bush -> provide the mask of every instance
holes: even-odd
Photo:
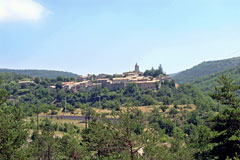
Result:
[[[163,111],[161,112],[164,112],[170,107],[166,105],[162,105],[161,107],[160,105],[160,109]]]
[[[174,108],[171,108],[169,112],[169,114],[173,115],[178,113],[178,110]]]
[[[146,106],[151,105],[155,105],[159,103],[150,95],[143,95],[140,100],[141,101],[141,105]]]
[[[54,110],[52,110],[51,113],[51,115],[57,115],[58,112]]]

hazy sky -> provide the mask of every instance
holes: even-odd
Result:
[[[140,66],[140,70],[150,69],[152,66],[156,68],[160,63],[168,74],[187,69],[203,61],[222,59],[240,55],[240,0],[0,0],[0,68],[27,69],[50,69],[68,71],[85,75],[88,73],[120,73],[125,71],[132,70],[137,61]]]

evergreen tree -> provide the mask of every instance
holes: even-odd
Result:
[[[32,141],[33,153],[33,157],[37,158],[38,159],[49,160],[53,160],[61,156],[59,149],[59,138],[55,136],[53,125],[52,125],[50,120],[46,119],[45,119],[41,125],[41,134],[34,132],[32,137],[33,143]]]
[[[8,96],[8,95],[5,90],[1,89],[0,90],[0,159],[6,160],[25,159],[27,155],[25,151],[26,151],[27,146],[26,141],[27,143],[27,132],[25,129],[23,118],[23,115],[20,109],[16,107],[9,107],[5,105],[4,104]]]
[[[0,78],[0,106],[4,103],[5,103],[8,97],[8,94],[6,90],[2,87],[3,82]]]
[[[83,129],[82,134],[81,132],[83,146],[85,146],[85,149],[88,154],[89,152],[89,157],[91,157],[91,159],[100,159],[109,158],[114,159],[113,157],[118,157],[115,159],[122,159],[120,158],[119,158],[119,154],[123,149],[121,142],[117,139],[118,131],[113,130],[113,129],[110,124],[112,123],[107,119],[96,114],[92,112],[87,112],[89,118],[91,116],[91,120],[88,119],[88,123],[87,128]]]
[[[240,153],[240,105],[239,107],[240,98],[235,95],[235,93],[239,88],[239,86],[233,84],[233,80],[230,79],[223,75],[218,79],[218,83],[222,85],[223,86],[217,87],[215,88],[216,92],[210,96],[213,96],[211,97],[217,100],[221,103],[227,105],[228,107],[224,112],[216,116],[213,120],[214,124],[212,128],[216,135],[211,140],[212,145],[213,143],[213,148],[209,151],[209,155],[213,157],[214,158],[220,159],[233,158],[238,154]]]
[[[69,159],[76,160],[83,159],[89,155],[89,152],[86,152],[85,146],[82,145],[80,139],[81,139],[80,136],[79,136],[75,134],[70,134],[63,136],[60,140],[60,148],[59,148],[62,153],[62,155],[61,159]]]
[[[163,69],[161,64],[160,63],[158,70],[160,74],[163,74]]]

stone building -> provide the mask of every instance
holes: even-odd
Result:
[[[103,79],[98,79],[97,78],[96,83],[101,83],[102,85],[102,87],[106,87],[108,85],[112,83],[112,81],[110,79],[106,78],[101,78]]]
[[[140,72],[139,67],[140,66],[136,63],[134,71],[124,72],[123,75],[124,77],[133,76],[142,76],[143,74],[144,73]]]
[[[101,76],[89,75],[85,77],[81,77],[82,81],[80,82],[63,82],[62,84],[64,89],[68,90],[72,90],[76,92],[88,92],[93,90],[97,88],[102,88],[106,87],[107,88],[111,91],[125,88],[128,83],[136,83],[140,89],[151,89],[156,90],[156,89],[161,87],[161,83],[165,81],[169,81],[172,79],[167,75],[160,75],[156,78],[154,78],[150,76],[143,76],[143,72],[140,72],[138,64],[136,63],[134,71],[125,72],[117,77],[110,79],[105,77],[108,75],[103,74],[99,75]]]
[[[152,80],[154,81],[137,81],[136,83],[139,88],[144,89],[150,89],[154,90],[158,89],[160,81],[156,80]]]
[[[105,87],[109,90],[112,91],[125,88],[126,84],[122,83],[114,83],[116,84],[111,83],[113,84],[109,84]]]

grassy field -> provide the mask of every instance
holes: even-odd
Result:
[[[155,105],[151,106],[141,106],[135,107],[140,110],[144,113],[151,113],[156,107],[156,109],[160,109],[159,112],[162,112],[161,108],[160,110],[161,105]],[[192,111],[196,109],[196,106],[194,104],[191,104],[187,105],[177,105],[178,107],[177,111],[184,111],[188,112]],[[73,114],[69,112],[65,113],[61,111],[58,111],[56,115],[59,116],[82,116],[82,110],[80,109],[76,109]],[[112,110],[106,109],[93,108],[94,111],[97,111],[95,112],[101,114],[105,113],[109,114],[113,111]],[[167,113],[171,110],[170,109],[174,107],[174,105],[165,105],[168,106],[168,109],[164,112]],[[50,115],[50,110],[49,113],[41,113],[38,115],[43,116]],[[126,107],[120,107],[120,109],[124,109]]]
[[[167,105],[168,109],[164,112],[160,109],[161,105],[157,105],[153,106],[139,106],[136,108],[142,111],[142,112],[146,114],[150,114],[154,109],[156,109],[166,117],[172,118],[169,113],[169,111],[175,106],[173,105]],[[68,124],[74,125],[82,129],[85,127],[85,123],[81,122],[78,120],[73,120],[57,118],[52,117],[54,118],[50,118],[53,124],[64,125],[65,123]],[[192,104],[188,104],[190,105],[177,105],[177,109],[176,109],[179,113],[176,115],[179,117],[183,116],[182,115],[192,111],[196,109],[196,106]],[[76,109],[73,114],[69,113],[70,112],[65,113],[61,111],[60,111],[55,115],[60,116],[83,116],[82,113],[81,109]],[[94,108],[95,111],[100,114],[111,114],[112,110]],[[56,136],[61,137],[66,133],[63,132],[57,131],[55,132]],[[33,117],[28,117],[26,120],[26,122],[30,122],[32,118],[36,124],[36,116]],[[39,116],[45,116],[49,115],[50,111],[49,112],[48,114],[44,113],[39,114]],[[42,117],[39,117],[39,122],[40,124],[42,120],[46,118]],[[125,107],[120,107],[120,109],[125,109]]]
[[[152,106],[141,106],[135,107],[144,113],[146,114],[150,114],[154,109],[158,109],[161,114],[162,112],[164,116],[165,116],[169,115],[169,111],[175,106],[173,105],[167,105],[167,107],[168,107],[164,113],[163,113],[161,109],[160,110],[161,105],[156,105]],[[84,127],[85,124],[84,123],[80,123],[79,120],[72,120],[55,118],[51,118],[52,122],[55,123],[62,124],[67,123],[75,125],[81,128]],[[178,114],[190,112],[196,109],[196,107],[194,104],[190,104],[188,105],[177,105],[177,109],[176,110],[180,113]],[[60,111],[55,115],[58,116],[83,116],[82,114],[82,110],[80,109],[76,109],[73,114],[68,112],[66,113]],[[111,114],[113,110],[103,109],[94,108],[95,112],[101,114]],[[47,114],[41,113],[40,116],[46,116],[50,114]],[[125,107],[121,107],[119,108],[124,110]],[[40,117],[40,120],[44,118]]]

